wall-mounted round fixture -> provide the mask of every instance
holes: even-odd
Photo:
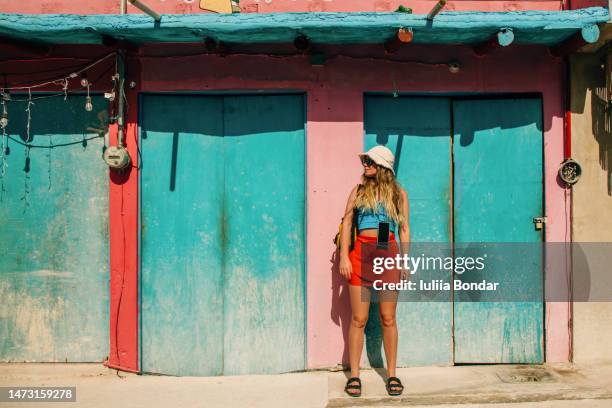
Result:
[[[559,177],[566,183],[570,186],[574,184],[580,179],[582,170],[578,162],[577,162],[571,158],[566,158],[561,164],[559,168]]]
[[[110,167],[114,169],[121,170],[127,168],[131,164],[131,160],[128,151],[124,147],[118,146],[111,146],[106,148],[103,154],[103,158],[106,163]]]

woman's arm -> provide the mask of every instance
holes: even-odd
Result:
[[[402,199],[402,211],[405,222],[400,226],[400,240],[403,242],[409,242],[410,240],[409,212],[409,204],[407,192],[403,189],[401,189]]]
[[[341,275],[350,280],[352,269],[349,257],[349,249],[352,230],[351,229],[353,217],[353,211],[356,194],[358,186],[355,186],[350,193],[348,198],[342,223],[342,233],[340,239],[340,258],[339,271]]]
[[[355,186],[349,195],[347,202],[343,219],[342,224],[341,247],[341,256],[349,257],[349,252],[350,238],[353,215],[353,211],[357,188],[359,186]]]
[[[401,244],[401,254],[409,254],[410,235],[409,214],[409,204],[407,192],[402,188],[401,192],[403,200],[402,205],[402,210],[405,222],[400,226],[400,230],[399,232]]]

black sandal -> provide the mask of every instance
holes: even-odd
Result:
[[[404,387],[401,382],[399,378],[395,377],[389,377],[386,382],[386,388],[389,395],[393,396],[397,396],[402,394]]]
[[[361,395],[361,382],[360,378],[356,377],[352,377],[347,380],[347,383],[345,387],[345,391],[349,396],[354,397],[360,397]],[[358,392],[349,392],[349,390],[358,390]]]

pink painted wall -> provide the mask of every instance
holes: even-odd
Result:
[[[118,13],[119,9],[119,0],[102,0],[86,1],[64,0],[0,0],[0,12],[5,13],[48,14],[59,13],[82,14],[107,14]]]
[[[412,8],[414,13],[426,15],[437,1],[427,0],[364,0],[360,1],[350,0],[241,0],[240,5],[246,12],[260,12],[264,13],[275,12],[344,12],[375,11],[384,12],[395,11],[401,5]],[[484,1],[449,0],[444,10],[449,11],[461,11],[470,10],[493,11],[540,10],[561,10],[559,0],[509,1],[500,0]]]
[[[129,91],[131,111],[128,117],[128,146],[133,158],[137,158],[137,91],[269,90],[290,89],[303,90],[307,95],[307,218],[307,323],[308,363],[309,368],[332,366],[340,362],[346,354],[344,339],[350,317],[346,283],[339,276],[333,262],[334,247],[331,242],[350,190],[359,179],[361,168],[355,155],[363,148],[363,93],[371,91],[393,91],[393,77],[398,90],[405,92],[542,92],[544,108],[545,211],[547,218],[546,241],[561,242],[569,238],[569,196],[557,181],[557,167],[563,158],[563,122],[561,61],[548,55],[546,48],[518,46],[498,50],[482,58],[475,57],[469,48],[460,46],[423,46],[412,44],[393,58],[442,62],[457,59],[463,66],[459,74],[452,74],[444,67],[434,67],[420,63],[402,63],[383,60],[382,47],[343,47],[342,51],[351,55],[369,55],[361,58],[338,56],[327,61],[324,67],[311,67],[307,56],[294,56],[282,59],[265,56],[228,55],[222,58],[212,55],[188,57],[142,58],[142,64],[132,60],[128,71],[138,87]],[[111,229],[111,351],[109,365],[137,371],[138,307],[137,302],[138,244],[137,239],[138,171],[135,167],[125,179],[110,178],[111,220],[117,221]],[[569,305],[566,301],[546,304],[546,361],[567,361],[570,354]],[[106,52],[87,46],[58,48],[57,54],[90,59]],[[551,283],[566,279],[567,268],[562,261],[548,259],[545,279]],[[189,52],[193,45],[143,47],[142,55]],[[3,62],[3,71],[14,72],[35,71],[41,61],[33,60],[25,67],[23,62]],[[69,65],[75,61],[55,59],[48,66]],[[8,79],[18,83],[26,79],[18,75]],[[108,78],[100,86],[104,89],[111,84]],[[126,225],[126,240],[120,225]],[[332,47],[325,50],[332,54],[337,50]]]
[[[403,56],[418,55],[422,61],[447,61],[454,58],[462,62],[461,73],[451,74],[446,67],[433,67],[417,63],[397,63],[368,58],[337,57],[330,60],[321,68],[311,68],[307,57],[296,56],[281,60],[264,56],[201,56],[163,59],[157,58],[143,58],[142,91],[181,91],[287,89],[304,90],[307,94],[307,203],[307,322],[308,364],[310,368],[331,366],[340,363],[346,352],[343,339],[350,317],[346,283],[340,279],[333,261],[334,247],[330,239],[335,233],[350,190],[359,179],[361,168],[356,155],[363,147],[363,93],[371,91],[392,92],[394,76],[398,91],[409,92],[542,92],[544,107],[545,205],[547,220],[546,241],[564,241],[570,221],[565,210],[569,201],[557,179],[557,167],[563,158],[563,110],[561,100],[561,61],[550,57],[545,48],[515,46],[477,59],[467,47],[430,47],[414,45]],[[546,361],[567,361],[569,354],[568,303],[547,304],[546,313]],[[546,280],[557,280],[564,275],[560,266],[547,262]],[[359,53],[380,56],[380,49],[362,49]]]
[[[80,14],[119,14],[120,10],[120,0],[88,0],[84,1],[70,0],[28,0],[24,1],[12,0],[0,0],[0,12],[7,13],[17,13],[48,14],[57,13]],[[207,12],[199,8],[199,0],[143,0],[144,3],[148,5],[156,11],[165,14],[186,14],[202,12]],[[127,7],[128,13],[140,13],[140,11],[128,2]]]
[[[422,14],[428,12],[436,1],[432,0],[413,0],[409,1],[401,0],[243,0],[239,2],[243,12],[318,12],[393,11],[401,4],[413,8],[413,12]],[[120,0],[90,0],[86,1],[64,0],[29,0],[25,1],[7,0],[0,0],[0,12],[9,13],[62,13],[85,14],[119,14]],[[561,0],[539,0],[517,1],[498,0],[484,1],[462,0],[450,0],[447,4],[445,10],[455,10],[459,11],[470,10],[496,11],[535,10],[561,10]],[[206,12],[199,8],[199,0],[144,0],[144,2],[159,13],[168,14],[182,14]],[[572,0],[572,8],[579,8],[597,6],[607,7],[607,0]],[[129,3],[127,7],[129,13],[139,13],[139,11]]]
[[[139,88],[144,91],[251,89],[300,89],[308,94],[307,153],[309,158],[307,178],[308,217],[307,258],[307,315],[308,366],[312,368],[336,365],[346,354],[343,339],[350,317],[346,286],[334,269],[332,237],[335,233],[349,191],[359,179],[360,166],[354,155],[363,149],[363,93],[369,91],[391,91],[394,75],[398,90],[408,92],[542,92],[544,98],[545,150],[545,206],[548,219],[546,241],[564,241],[568,236],[570,203],[557,179],[557,167],[563,158],[563,113],[561,101],[561,62],[549,56],[544,48],[513,46],[476,59],[467,47],[431,47],[411,45],[403,56],[433,61],[459,59],[464,67],[459,74],[452,75],[444,67],[433,68],[427,65],[386,62],[369,58],[335,57],[322,68],[311,68],[306,57],[292,57],[284,61],[263,56],[205,56],[164,59],[146,57]],[[111,358],[109,365],[137,371],[137,232],[136,228],[138,185],[135,169],[126,180],[112,180],[110,189],[111,201],[111,220],[119,220],[118,214],[124,214],[130,226],[130,237],[123,245],[117,231],[111,230],[111,313],[123,287],[121,314],[112,315]],[[242,0],[241,5],[248,12],[311,11],[393,11],[401,1],[363,0]],[[71,0],[0,0],[0,12],[97,14],[119,12],[119,0],[95,0],[79,2]],[[550,362],[568,360],[570,354],[569,303],[559,302],[546,305],[546,359]],[[456,1],[449,2],[447,10],[496,10],[559,9],[559,1]],[[199,13],[198,0],[146,0],[148,4],[161,13]],[[547,259],[546,281],[565,279],[566,265]],[[135,157],[137,124],[135,109],[129,120],[128,147]],[[434,1],[407,2],[418,13],[428,12]],[[598,0],[574,0],[574,7],[607,4]],[[379,48],[360,48],[358,54],[383,57]],[[125,208],[122,213],[115,199],[122,195]],[[136,106],[135,92],[130,91],[132,106]],[[172,51],[190,47],[173,45]],[[131,5],[128,12],[135,12]]]

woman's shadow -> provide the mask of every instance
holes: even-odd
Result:
[[[330,260],[332,277],[332,304],[330,317],[335,324],[341,327],[344,345],[342,356],[342,363],[344,371],[349,368],[348,340],[348,334],[351,321],[351,311],[348,282],[339,272],[339,254],[337,250],[332,253]],[[379,315],[379,304],[372,295],[367,324],[365,328],[365,338],[366,358],[372,368],[384,379],[386,374],[382,352],[382,332]],[[349,376],[351,372],[345,371],[345,375]]]

